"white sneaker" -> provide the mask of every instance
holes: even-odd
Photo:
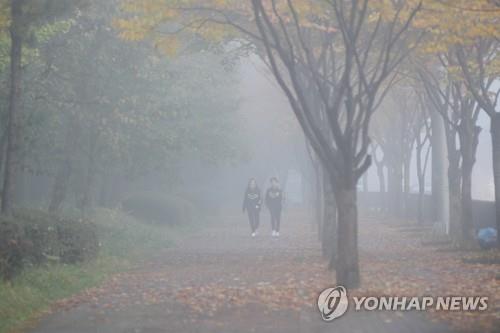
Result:
[[[276,233],[273,229],[272,233],[272,237],[275,237],[276,235]]]
[[[251,237],[255,237],[256,235],[256,233],[254,231],[251,235]]]
[[[281,236],[280,235],[279,232],[276,232],[275,235],[277,237]]]

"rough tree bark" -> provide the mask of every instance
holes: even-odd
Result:
[[[495,199],[496,221],[496,227],[500,232],[500,113],[492,113],[491,118],[490,132],[492,140],[492,154],[493,164],[494,186]],[[500,247],[500,240],[498,243]]]
[[[358,239],[357,208],[356,204],[357,200],[357,193],[355,183],[347,181],[343,185],[338,187],[335,192],[338,208],[338,235],[337,239],[338,245],[338,254],[336,258],[335,267],[337,271],[337,280],[341,283],[348,281],[352,285],[359,285],[360,281],[358,255]]]
[[[337,210],[336,203],[333,191],[329,181],[328,176],[323,178],[323,185],[324,209],[322,227],[321,237],[322,253],[325,258],[332,258],[336,256],[336,239],[337,217]],[[333,258],[331,262],[334,262]]]
[[[315,222],[317,226],[317,230],[318,240],[323,243],[323,224],[325,220],[326,206],[326,198],[325,191],[326,191],[324,183],[325,177],[321,163],[314,152],[312,148],[308,142],[306,142],[306,150],[308,154],[310,163],[311,163],[314,175],[314,198],[313,207],[314,211],[313,213]],[[323,256],[325,253],[323,250]]]
[[[425,111],[425,107],[426,106],[422,105],[422,109],[423,117],[422,121],[419,126],[423,126],[425,130],[424,138],[421,137],[420,131],[417,132],[419,133],[416,137],[416,165],[418,185],[417,221],[421,226],[424,222],[424,208],[425,186],[426,175],[427,167],[431,149],[430,139],[431,131]],[[422,155],[424,148],[428,143],[427,149],[423,157]]]
[[[10,56],[10,85],[9,102],[7,126],[7,143],[3,184],[1,208],[3,214],[10,214],[13,206],[13,200],[15,196],[15,191],[16,169],[18,165],[18,158],[19,142],[18,138],[19,124],[18,115],[20,111],[22,90],[22,66],[21,62],[22,54],[23,35],[22,31],[23,27],[23,11],[24,0],[11,0],[11,13],[10,36],[11,43]]]
[[[468,121],[463,120],[459,126],[460,148],[462,159],[462,165],[461,169],[462,173],[462,181],[461,204],[462,208],[461,217],[462,225],[461,238],[461,247],[468,247],[474,240],[474,230],[472,206],[472,173],[474,165],[476,161],[475,158],[478,142],[480,127],[475,125],[475,121],[473,118]],[[473,110],[465,110],[465,112],[471,111]]]
[[[461,234],[462,230],[460,226],[461,216],[462,211],[461,204],[461,173],[459,163],[459,155],[457,152],[455,147],[448,143],[448,175],[449,219],[450,217],[449,226],[449,233],[454,241],[458,242],[462,238]]]

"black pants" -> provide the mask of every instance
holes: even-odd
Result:
[[[279,232],[280,230],[281,211],[281,208],[273,208],[275,209],[270,209],[271,221],[272,230],[275,231]]]
[[[250,225],[252,232],[255,232],[258,228],[260,223],[260,219],[259,215],[260,211],[257,209],[248,209],[247,211],[250,224]]]

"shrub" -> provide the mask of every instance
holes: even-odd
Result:
[[[67,219],[63,219],[58,227],[58,233],[60,245],[60,258],[63,263],[74,263],[89,260],[95,258],[99,249],[99,245],[97,232],[95,224],[88,221],[78,221]]]
[[[84,261],[95,257],[99,247],[96,228],[94,224],[83,220],[60,217],[36,210],[23,210],[15,212],[11,218],[1,218],[0,227],[0,277],[10,278],[15,274],[26,264],[38,265],[49,260],[57,261],[63,263],[74,263]]]
[[[30,251],[30,243],[23,237],[22,228],[11,219],[1,218],[0,223],[0,276],[7,279],[11,278],[22,269],[25,259]]]
[[[173,225],[179,225],[189,223],[193,218],[193,214],[194,210],[193,206],[189,201],[177,196],[169,196],[162,194],[151,192],[145,192],[141,193],[136,193],[129,196],[122,202],[122,207],[124,211],[139,219],[149,223]]]
[[[59,245],[56,225],[53,218],[47,214],[41,211],[16,211],[13,216],[13,222],[17,224],[22,231],[22,238],[31,242],[31,246],[24,257],[25,261],[35,264],[39,264],[45,261],[50,257],[59,257]]]

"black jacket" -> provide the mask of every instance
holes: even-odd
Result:
[[[273,189],[271,186],[266,192],[265,202],[267,207],[271,210],[278,210],[282,208],[283,196],[283,191],[279,188]]]
[[[261,193],[259,189],[258,188],[252,189],[248,188],[245,192],[243,203],[243,211],[248,210],[260,210],[261,206]]]

